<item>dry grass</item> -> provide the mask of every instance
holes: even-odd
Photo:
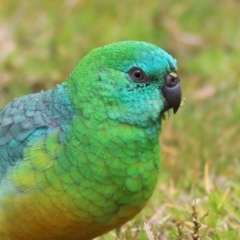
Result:
[[[239,61],[240,57],[239,2],[235,0],[209,1],[166,0],[160,1],[150,0],[138,2],[133,0],[127,2],[106,0],[99,2],[93,1],[71,0],[58,2],[42,0],[17,3],[12,0],[2,0],[0,4],[0,106],[4,106],[11,99],[28,93],[50,88],[59,82],[64,81],[81,57],[93,48],[111,42],[127,39],[132,39],[148,41],[163,47],[178,59],[180,75],[186,103],[176,116],[172,116],[164,123],[161,137],[162,153],[162,167],[159,183],[151,200],[139,216],[119,229],[99,238],[99,240],[122,239],[201,239],[228,240],[240,238],[240,193],[239,186],[240,176],[239,171],[240,127],[239,123],[240,105],[238,98],[240,94],[239,78],[240,74]],[[190,218],[188,213],[197,209],[198,213]],[[196,209],[190,210],[195,199],[197,202]],[[200,229],[192,220],[202,222]],[[206,218],[200,219],[208,210],[209,214]],[[193,237],[194,230],[197,235]]]

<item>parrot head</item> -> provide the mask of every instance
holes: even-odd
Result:
[[[84,114],[89,117],[94,116],[102,120],[107,117],[121,122],[138,125],[145,127],[155,122],[159,122],[165,112],[171,109],[176,113],[181,103],[181,93],[180,80],[177,73],[176,60],[163,50],[154,45],[145,42],[137,41],[124,41],[122,42],[114,43],[94,50],[87,55],[79,64],[70,77],[74,84],[74,88],[78,93],[79,99],[75,99],[75,105],[77,106],[79,102],[87,101],[88,106],[83,109]]]

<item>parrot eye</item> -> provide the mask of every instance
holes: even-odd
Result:
[[[129,73],[130,77],[134,80],[132,81],[139,82],[146,82],[149,80],[146,77],[146,75],[142,69],[140,68],[135,67],[133,68],[129,71]]]
[[[165,82],[166,86],[171,88],[172,87],[173,87],[180,81],[177,74],[174,72],[169,73],[166,77],[165,80]]]

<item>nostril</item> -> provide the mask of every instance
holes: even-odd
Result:
[[[170,87],[174,87],[179,81],[179,79],[175,73],[174,75],[170,73],[170,74],[167,75],[165,79],[165,86]]]

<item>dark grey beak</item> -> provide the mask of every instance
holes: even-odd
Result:
[[[182,96],[181,91],[180,80],[178,76],[175,72],[172,72],[168,74],[165,79],[165,84],[162,89],[163,95],[165,99],[164,103],[164,107],[163,112],[167,111],[172,108],[174,113],[175,114],[179,108],[181,103]]]

